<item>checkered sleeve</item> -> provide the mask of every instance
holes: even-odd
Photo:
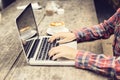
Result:
[[[120,57],[117,58],[117,59],[114,57],[110,56],[106,56],[102,54],[96,55],[98,54],[90,53],[92,52],[79,51],[76,57],[75,64],[77,68],[80,68],[89,70],[97,73],[103,75],[105,75],[112,78],[118,78],[115,80],[120,79]]]
[[[102,23],[101,23],[98,25],[97,25],[90,27],[84,27],[84,28],[73,31],[75,34],[78,42],[89,41],[91,41],[99,39],[106,39],[110,37],[114,32],[114,29],[117,21],[118,22],[119,21],[120,9],[118,9],[116,13],[111,17],[107,20],[106,20]]]

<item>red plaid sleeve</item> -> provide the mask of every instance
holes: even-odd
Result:
[[[84,69],[90,70],[97,73],[108,76],[109,77],[115,78],[114,77],[114,76],[118,79],[120,79],[120,58],[119,56],[116,60],[115,57],[108,56],[102,55],[104,54],[100,54],[98,55],[90,52],[80,51],[79,51],[76,57],[76,64],[75,62],[76,67]]]
[[[106,20],[102,23],[101,23],[98,25],[93,26],[91,27],[87,27],[73,31],[75,34],[77,38],[77,41],[80,42],[87,41],[91,41],[101,39],[108,39],[114,32],[115,27],[117,23],[115,23],[119,21],[120,9],[118,9],[116,13],[111,17],[107,20]]]
[[[114,55],[120,55],[120,46],[119,48],[120,42],[120,37],[119,39],[120,31],[120,7],[115,14],[107,20],[102,23],[98,25],[96,25],[92,27],[88,27],[80,29],[81,30],[74,31],[75,34],[78,42],[89,41],[101,39],[105,39],[109,38],[113,33],[115,37],[113,48]],[[79,52],[77,55],[76,60],[76,67],[84,69],[87,69],[95,72],[98,73],[114,78],[112,77],[116,76],[114,77],[118,79],[114,79],[116,80],[119,79],[120,80],[120,56],[118,56],[118,58],[113,57],[109,56],[105,56],[104,54],[100,54],[98,55],[90,52],[80,51]]]

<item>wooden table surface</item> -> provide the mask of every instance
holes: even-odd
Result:
[[[49,1],[45,0],[27,0],[29,1],[21,0],[15,0],[17,1],[13,3],[8,7],[6,9],[2,11],[2,21],[0,25],[0,80],[107,80],[107,78],[102,76],[98,74],[93,73],[89,71],[84,70],[75,68],[76,67],[60,66],[31,66],[28,64],[27,64],[24,56],[22,50],[19,39],[15,21],[16,17],[23,11],[21,10],[17,10],[16,7],[18,6],[25,5],[31,2],[40,2],[43,7],[45,7],[47,2]],[[45,15],[45,10],[44,8],[40,10],[34,10],[36,21],[38,25],[40,35],[46,35],[46,29],[47,29],[50,22],[57,21],[64,21],[67,28],[71,30],[73,30],[77,28],[81,28],[87,26],[89,27],[93,25],[98,24],[96,13],[93,0],[56,0],[55,2],[59,4],[65,11],[65,13],[61,15],[55,14],[52,16],[45,16],[43,19],[44,13]],[[103,52],[101,40],[99,40],[97,41],[92,42],[80,43],[78,45],[78,49],[82,49],[94,52],[98,54],[104,53]],[[43,18],[42,22],[40,24],[40,20]]]

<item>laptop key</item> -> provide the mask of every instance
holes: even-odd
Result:
[[[48,37],[45,42],[46,42],[44,49],[42,50],[43,56],[42,55],[42,60],[46,60],[46,59],[48,55],[48,51],[49,51],[51,46],[49,45],[52,44],[48,42],[48,38],[49,39]]]
[[[59,44],[56,43],[56,39],[53,43],[49,43],[48,40],[50,38],[43,38],[41,44],[40,48],[39,49],[39,54],[37,55],[37,59],[42,60],[51,60],[53,59],[49,57],[48,53],[51,48],[57,46]]]
[[[51,44],[50,42],[49,44],[48,53],[49,51],[53,46],[52,42]],[[46,60],[51,60],[47,52]]]
[[[32,50],[31,48],[30,55],[27,57],[29,58],[33,57],[36,50],[39,43],[40,39],[36,39],[34,44],[33,45]]]
[[[49,50],[53,47],[55,47],[59,45],[57,42],[57,40],[55,40],[51,45],[51,46]],[[54,56],[49,57],[49,54],[47,60],[52,60],[52,57]],[[56,61],[58,59],[53,60]]]
[[[50,49],[51,45],[52,44],[48,42],[47,47],[45,54],[44,60],[47,60],[49,56],[48,53]]]
[[[43,38],[41,44],[40,49],[39,47],[39,52],[38,59],[40,59],[41,60],[43,55],[44,55],[43,51],[46,43],[45,40],[46,42],[46,38]]]
[[[29,40],[31,41],[27,41],[25,45],[23,46],[26,54],[27,55],[30,48],[34,40]]]

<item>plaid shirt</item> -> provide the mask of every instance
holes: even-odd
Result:
[[[114,34],[114,38],[113,49],[114,57],[106,56],[103,54],[98,55],[90,52],[83,51],[79,51],[76,57],[76,67],[85,69],[93,71],[97,73],[99,73],[113,78],[115,78],[113,77],[118,78],[114,80],[120,79],[120,56],[119,58],[120,54],[120,7],[115,14],[107,20],[102,23],[98,25],[96,25],[90,28],[84,28],[80,30],[74,32],[77,38],[78,43],[79,42],[90,41],[101,39],[107,39],[113,34]]]

